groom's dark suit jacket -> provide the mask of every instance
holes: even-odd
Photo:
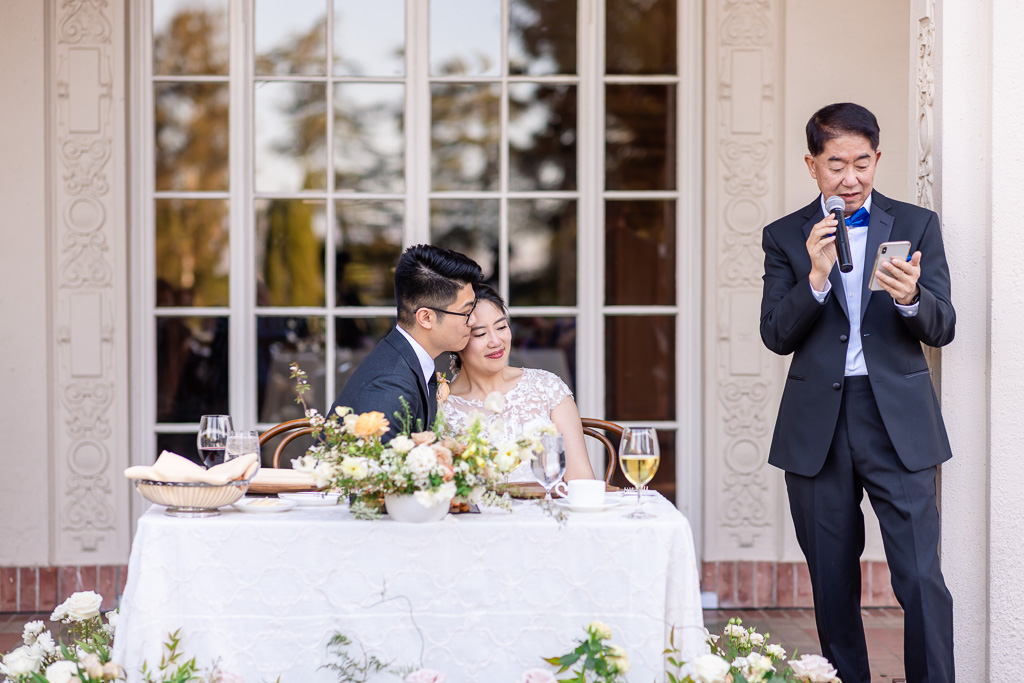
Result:
[[[862,284],[861,339],[871,386],[888,435],[902,463],[909,471],[919,471],[950,459],[951,451],[921,344],[940,348],[954,337],[955,315],[950,293],[950,280],[936,213],[913,205],[889,199],[873,191]],[[840,408],[850,326],[843,283],[836,266],[829,275],[832,289],[823,305],[813,297],[808,279],[811,265],[805,244],[812,226],[824,217],[819,197],[810,204],[764,228],[765,270],[760,329],[766,347],[779,354],[793,354],[771,446],[769,462],[787,472],[810,477],[820,472],[832,441]],[[887,292],[867,290],[875,255],[880,242],[910,240],[912,251],[921,250],[920,304],[916,317],[903,317]]]
[[[399,425],[395,412],[405,413],[398,398],[403,396],[411,408],[413,430],[430,428],[436,414],[436,402],[431,396],[415,352],[405,337],[395,327],[371,352],[362,362],[344,386],[331,409],[333,415],[335,406],[348,406],[356,413],[381,411],[390,422],[390,432],[382,438],[388,441],[398,433]],[[416,419],[422,422],[417,428]]]

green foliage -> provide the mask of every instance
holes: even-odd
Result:
[[[571,676],[558,679],[561,683],[625,683],[624,675],[629,669],[629,663],[625,652],[616,646],[603,643],[611,634],[610,628],[598,622],[592,622],[587,628],[587,638],[579,642],[578,646],[567,654],[543,659],[548,663],[558,667],[558,675],[570,670]]]
[[[325,664],[322,668],[334,671],[338,676],[339,683],[364,683],[370,680],[373,675],[383,672],[401,675],[403,670],[392,666],[392,662],[385,662],[379,659],[374,655],[368,655],[363,647],[355,643],[344,634],[336,633],[329,642],[327,647],[328,653],[341,661]],[[358,646],[359,652],[354,656],[349,653],[349,647]]]
[[[180,643],[180,629],[168,636],[168,640],[164,645],[167,652],[163,655],[158,669],[153,671],[148,670],[148,664],[144,662],[141,672],[145,683],[184,683],[201,682],[202,678],[198,673],[198,668],[194,657],[182,663],[178,663],[184,655],[177,650]]]

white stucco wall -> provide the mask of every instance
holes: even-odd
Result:
[[[47,343],[48,328],[47,301],[47,235],[45,157],[45,56],[44,3],[37,0],[5,0],[0,3],[0,93],[5,93],[0,110],[0,206],[3,210],[0,249],[0,435],[0,565],[43,565],[48,564],[49,532]]]
[[[783,212],[788,213],[806,205],[819,191],[804,162],[806,151],[805,123],[817,109],[834,102],[852,101],[863,105],[875,114],[881,128],[880,147],[882,154],[875,180],[876,189],[895,199],[912,200],[913,188],[908,185],[909,128],[911,83],[908,67],[911,51],[907,27],[910,21],[909,4],[887,0],[861,0],[853,12],[843,3],[823,3],[818,0],[787,0],[785,7],[785,93],[784,162]],[[863,505],[866,528],[864,560],[885,560],[878,522],[866,499]],[[782,558],[792,561],[803,560],[790,524],[786,524],[789,532],[783,540]]]
[[[803,160],[807,152],[804,127],[812,112],[830,103],[848,101],[862,104],[876,115],[881,129],[880,148],[882,155],[875,181],[876,188],[894,199],[911,200],[907,179],[909,96],[911,85],[908,72],[911,46],[908,40],[909,4],[890,0],[859,0],[853,12],[847,3],[825,3],[818,0],[786,0],[785,65],[785,174],[784,211],[790,212],[807,204],[817,191]]]

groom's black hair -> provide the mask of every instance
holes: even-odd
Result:
[[[877,151],[880,138],[880,129],[876,118],[866,107],[853,103],[834,103],[818,110],[809,120],[806,126],[806,134],[809,154],[816,157],[824,151],[824,146],[829,140],[848,135],[858,135],[868,139],[872,150]]]
[[[395,291],[398,321],[405,324],[412,324],[417,310],[424,307],[446,308],[456,300],[459,291],[467,284],[475,284],[483,279],[482,270],[476,262],[459,252],[431,245],[421,245],[408,247],[399,259],[395,272]]]

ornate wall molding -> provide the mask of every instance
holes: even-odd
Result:
[[[916,161],[916,196],[918,205],[932,210],[936,208],[933,190],[933,160],[935,88],[935,47],[936,9],[934,0],[924,0],[923,14],[918,19],[917,46],[918,46],[916,87],[917,91],[917,136],[912,136],[912,140],[916,139],[917,156]]]
[[[48,81],[51,108],[48,114],[49,152],[48,179],[51,201],[50,248],[51,352],[52,476],[51,480],[52,564],[111,564],[127,560],[129,544],[128,486],[123,485],[122,469],[128,465],[127,366],[125,177],[124,48],[124,0],[49,0],[50,66]]]
[[[779,478],[766,464],[778,388],[776,381],[782,362],[763,347],[758,329],[763,261],[760,229],[777,215],[781,188],[780,157],[782,32],[782,0],[707,0],[706,7],[705,216],[706,365],[705,390],[705,493],[704,560],[773,560],[779,557]]]

